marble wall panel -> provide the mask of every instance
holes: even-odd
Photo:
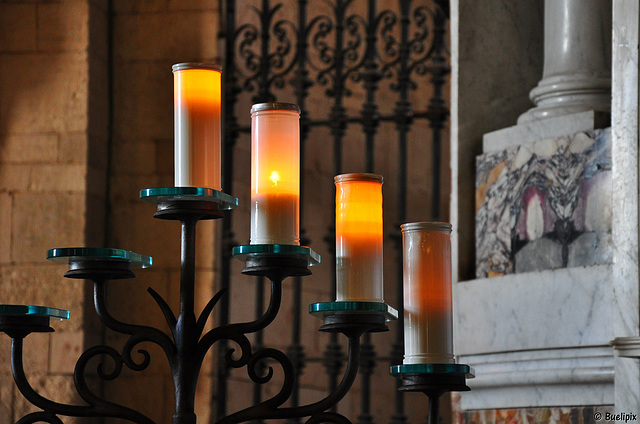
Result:
[[[575,407],[551,408],[552,407],[542,408],[498,409],[459,412],[454,414],[454,424],[524,424],[545,423],[568,424],[594,424],[600,422],[612,422],[613,420],[607,417],[615,417],[613,407],[609,406],[577,406]]]
[[[598,265],[612,263],[611,227],[611,129],[607,128],[537,141],[480,155],[476,161],[476,276],[482,278],[500,275],[573,267]]]

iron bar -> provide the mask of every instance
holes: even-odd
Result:
[[[222,77],[224,82],[223,86],[222,131],[223,136],[222,152],[223,164],[234,164],[234,150],[238,136],[238,120],[235,111],[235,106],[240,89],[238,85],[238,77],[236,71],[236,53],[235,49],[236,35],[236,9],[235,1],[224,1],[225,8],[224,13],[225,18],[223,22],[224,28],[221,34],[224,38],[225,52],[225,57]],[[229,324],[231,291],[230,283],[231,273],[232,247],[236,245],[234,238],[232,214],[221,222],[221,235],[219,244],[221,252],[219,285],[221,290],[226,290],[227,296],[221,299],[218,317],[221,327]],[[227,397],[228,391],[227,382],[229,374],[229,368],[225,360],[229,348],[226,340],[221,340],[216,353],[217,363],[216,367],[215,384],[211,391],[212,395],[212,402],[215,406],[215,413],[211,414],[211,424],[227,414]],[[223,190],[228,193],[233,193],[234,182],[233,166],[222,166],[222,182]]]
[[[273,43],[268,50],[264,49],[264,42],[274,43],[274,35],[264,38],[256,53],[248,56],[271,68],[260,84],[271,87],[274,79],[288,77],[301,110],[301,156],[303,157],[308,132],[316,128],[328,128],[333,141],[333,171],[335,176],[342,172],[344,142],[347,128],[351,125],[361,125],[365,139],[365,170],[372,173],[375,167],[378,131],[380,123],[395,123],[397,135],[398,161],[396,218],[400,224],[406,220],[408,195],[407,178],[409,135],[414,124],[419,120],[428,120],[431,127],[433,172],[430,207],[430,218],[440,217],[440,164],[442,132],[449,114],[441,93],[448,74],[444,36],[446,27],[446,0],[434,0],[439,9],[429,15],[430,8],[418,2],[399,0],[395,10],[377,10],[378,2],[373,0],[358,4],[359,10],[352,1],[336,0],[326,3],[332,10],[326,15],[308,16],[308,0],[299,0],[294,59],[295,67],[271,66],[266,59],[276,54]],[[329,380],[329,387],[335,387],[343,359],[340,345],[335,334],[331,334],[322,358],[306,358],[305,362],[324,361]],[[332,100],[327,117],[316,116],[305,107],[313,94],[309,89],[314,86],[327,88],[324,94]],[[434,88],[427,110],[416,110],[409,99],[409,92],[425,85],[429,81]],[[348,113],[343,100],[351,93],[350,83],[361,84],[365,94],[362,107],[357,114]],[[398,96],[392,111],[380,111],[380,83],[383,79],[391,81],[391,87]],[[403,331],[402,325],[397,325],[396,336],[390,352],[377,360],[402,361]],[[407,419],[404,409],[403,393],[397,393],[393,424],[403,424]],[[396,253],[396,281],[400,282],[402,277],[401,238],[392,236]],[[270,13],[271,25],[278,21],[275,16],[281,3],[271,4],[269,9],[263,6],[261,13]],[[332,226],[325,239],[333,257],[335,240]],[[295,352],[298,323],[293,322],[290,352]],[[402,312],[402,288],[398,282],[396,303]],[[245,84],[246,91],[264,92],[265,88]],[[243,125],[237,131],[250,132],[250,126]],[[417,76],[430,75],[432,79],[420,78],[412,79],[412,75]],[[305,203],[306,193],[301,194],[301,209]],[[258,79],[249,72],[248,81],[253,82]],[[367,44],[361,44],[362,27]],[[297,308],[294,312],[294,321],[299,317]],[[310,71],[316,71],[315,78],[310,78]],[[362,10],[366,11],[362,17],[356,15]],[[260,34],[266,34],[264,24]],[[298,300],[296,287],[293,297]],[[334,262],[332,275],[335,279]]]

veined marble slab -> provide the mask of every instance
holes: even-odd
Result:
[[[613,285],[611,264],[590,267],[568,268],[533,273],[515,274],[456,283],[454,287],[454,339],[456,356],[462,356],[501,352],[608,345],[613,338]]]
[[[576,266],[600,265],[612,262],[611,218],[612,212],[611,129],[604,129],[547,139],[479,156],[476,162],[476,278]]]
[[[461,393],[460,405],[462,410],[505,408],[592,405],[612,405],[614,400],[614,362],[613,349],[608,346],[521,351],[513,352],[463,356],[458,360],[475,368],[477,378],[466,380],[472,391]]]

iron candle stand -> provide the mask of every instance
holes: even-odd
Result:
[[[77,361],[74,371],[75,388],[85,405],[68,405],[52,401],[38,394],[28,382],[23,363],[23,340],[31,332],[51,332],[50,318],[67,319],[70,311],[27,305],[0,305],[0,330],[12,339],[11,357],[14,380],[21,394],[41,411],[26,414],[16,424],[40,423],[63,424],[59,416],[120,418],[137,424],[154,424],[153,420],[134,409],[108,401],[94,393],[87,382],[88,367],[91,360],[98,359],[97,376],[103,380],[115,380],[125,367],[137,372],[145,370],[150,364],[151,356],[147,350],[141,348],[136,351],[143,359],[134,360],[132,353],[141,342],[150,342],[162,348],[171,368],[175,391],[175,411],[172,424],[197,424],[194,408],[197,381],[205,355],[217,341],[232,341],[239,346],[239,357],[233,357],[231,349],[226,356],[227,365],[234,368],[246,367],[250,379],[257,384],[268,384],[273,374],[272,365],[266,375],[260,373],[260,364],[267,360],[280,366],[284,373],[284,380],[279,392],[269,399],[221,418],[217,424],[240,423],[255,419],[279,419],[309,417],[308,423],[332,422],[346,424],[351,423],[346,417],[327,410],[337,404],[349,391],[357,375],[360,356],[360,337],[367,332],[387,331],[386,321],[397,318],[397,311],[384,303],[368,302],[337,302],[317,303],[310,306],[310,312],[324,320],[321,331],[342,333],[349,339],[348,359],[343,378],[334,391],[319,401],[306,405],[291,407],[282,407],[293,392],[296,374],[292,361],[281,351],[270,348],[253,349],[247,335],[265,329],[277,316],[281,304],[283,279],[311,274],[308,267],[320,262],[319,256],[308,247],[293,245],[260,245],[236,246],[232,254],[245,262],[244,274],[267,277],[271,283],[271,296],[268,307],[262,316],[251,322],[225,324],[205,332],[206,322],[225,290],[217,292],[197,317],[194,310],[195,277],[196,225],[200,220],[221,218],[224,212],[237,207],[237,198],[216,190],[194,187],[166,187],[141,190],[141,199],[157,204],[156,218],[180,221],[182,226],[181,245],[180,297],[177,317],[163,298],[150,287],[148,291],[159,307],[170,329],[169,334],[154,327],[125,323],[112,316],[107,303],[107,287],[111,280],[134,278],[134,268],[146,268],[152,266],[152,258],[124,250],[86,247],[50,249],[47,255],[50,260],[67,264],[66,278],[91,280],[94,288],[94,308],[103,325],[115,332],[129,336],[120,351],[105,345],[94,346],[85,351]]]

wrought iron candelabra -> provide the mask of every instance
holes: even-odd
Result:
[[[129,336],[120,351],[105,345],[91,347],[80,356],[74,369],[74,383],[78,394],[86,405],[67,405],[44,398],[31,386],[26,375],[23,354],[24,339],[31,333],[51,332],[50,319],[69,319],[69,311],[47,307],[24,305],[0,305],[0,330],[11,338],[11,367],[17,388],[26,399],[41,410],[22,416],[16,424],[39,423],[62,424],[62,417],[114,417],[141,424],[152,424],[153,420],[134,409],[108,401],[94,392],[87,381],[90,362],[97,358],[97,375],[104,380],[115,380],[126,367],[134,371],[143,371],[149,366],[151,358],[147,350],[138,348],[141,360],[134,359],[132,353],[143,341],[158,345],[164,352],[171,369],[175,391],[175,409],[172,424],[196,424],[194,409],[197,381],[205,355],[216,342],[223,340],[234,342],[240,349],[236,354],[231,348],[226,358],[230,366],[236,368],[246,367],[249,378],[257,384],[269,383],[273,374],[273,364],[278,364],[283,370],[284,380],[278,393],[269,399],[228,415],[219,420],[219,424],[239,423],[257,419],[276,419],[308,417],[307,424],[326,422],[349,424],[347,417],[328,410],[347,394],[357,375],[360,355],[360,338],[366,333],[388,331],[386,322],[397,318],[397,311],[383,302],[323,302],[310,305],[309,311],[323,320],[320,331],[341,333],[348,339],[348,359],[342,380],[335,390],[323,399],[311,404],[293,407],[282,406],[289,398],[295,383],[295,371],[291,360],[281,351],[271,348],[261,348],[254,351],[247,335],[265,329],[277,316],[281,302],[283,280],[291,276],[310,275],[309,266],[320,262],[319,256],[308,247],[293,245],[248,245],[235,247],[232,254],[245,262],[244,274],[266,277],[271,283],[271,298],[264,315],[251,322],[225,324],[204,333],[206,322],[224,291],[218,292],[208,303],[197,318],[194,308],[195,253],[196,227],[199,220],[216,219],[237,206],[237,198],[216,190],[193,187],[167,187],[142,190],[140,198],[158,204],[154,218],[181,221],[180,310],[176,316],[162,297],[151,288],[147,289],[162,311],[170,330],[169,334],[156,328],[122,322],[110,314],[107,302],[107,288],[111,280],[134,278],[133,269],[150,267],[153,261],[150,257],[118,249],[94,248],[58,248],[48,251],[48,259],[69,264],[64,277],[89,280],[93,284],[95,310],[103,325],[116,332]],[[473,373],[468,366],[456,364],[420,364],[392,366],[391,373],[403,378],[402,391],[422,391],[430,397],[429,421],[436,424],[439,414],[438,405],[440,395],[451,390],[468,390],[464,380]],[[267,373],[259,371],[265,360],[271,364]]]

